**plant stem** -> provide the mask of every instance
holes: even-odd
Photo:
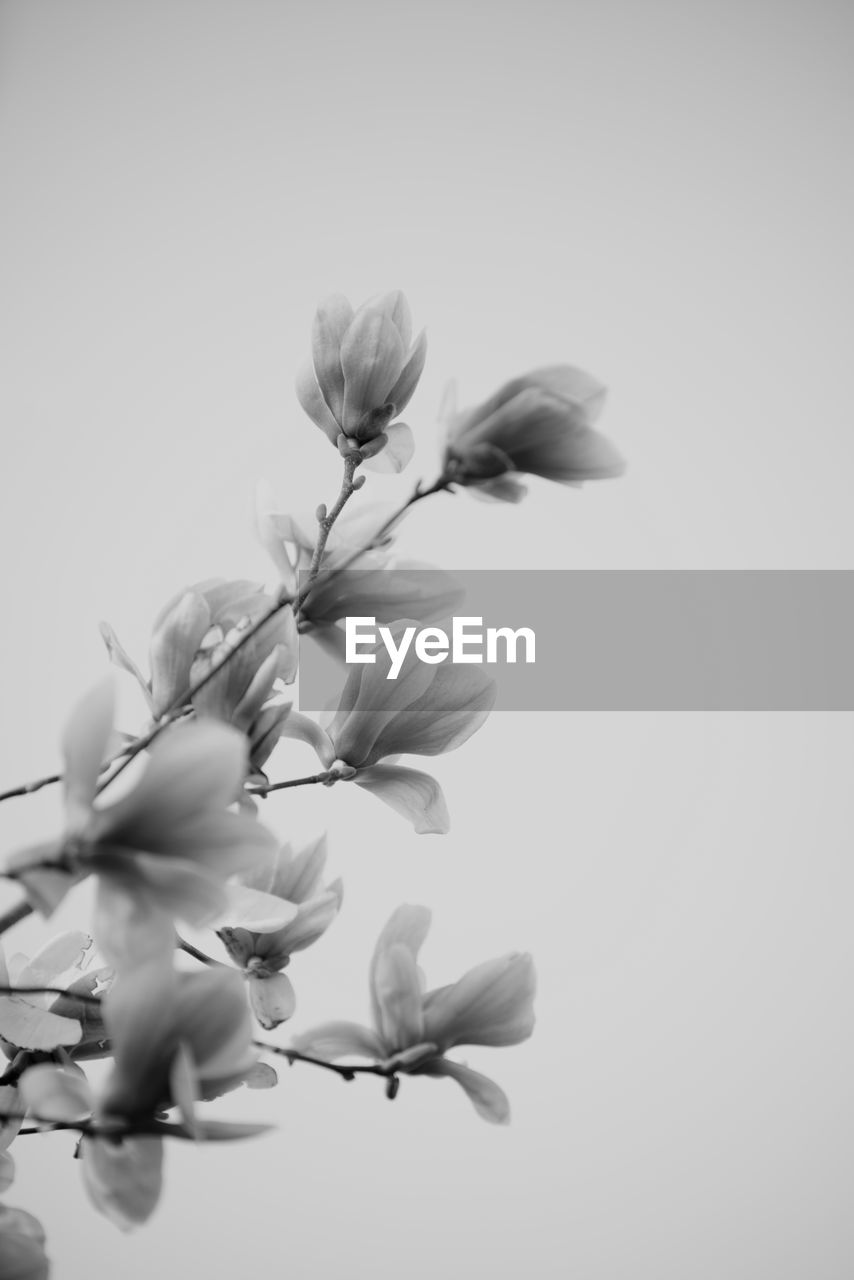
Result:
[[[331,769],[317,774],[275,783],[262,784],[246,787],[245,790],[248,794],[265,796],[273,792],[300,786],[324,783],[337,776]]]
[[[17,797],[33,794],[45,787],[61,782],[61,774],[53,774],[9,789],[0,793],[0,802]]]
[[[177,941],[178,948],[204,964],[211,967],[215,967],[230,968],[230,966],[206,954],[184,939],[178,936]]]
[[[359,486],[354,483],[354,473],[360,461],[358,453],[345,456],[344,479],[334,506],[319,522],[319,532],[306,582],[293,600],[281,599],[241,635],[220,662],[212,666],[207,673],[171,704],[151,728],[132,742],[109,763],[118,766],[100,781],[98,795],[117,778],[138,754],[147,748],[166,727],[187,713],[188,704],[269,621],[286,607],[293,607],[296,616],[313,580],[319,571],[331,529],[352,494]],[[444,472],[433,484],[423,489],[419,481],[409,498],[384,522],[367,547],[358,550],[339,568],[346,569],[366,551],[374,548],[414,504],[438,492],[451,491],[451,478]],[[61,781],[62,774],[53,774],[0,792],[0,801],[30,794]],[[0,934],[18,920],[32,912],[27,905],[21,914],[12,919],[0,916]],[[288,785],[303,785],[302,779]],[[285,789],[279,784],[271,789]]]
[[[291,1066],[298,1062],[311,1065],[332,1072],[348,1082],[353,1080],[358,1075],[372,1075],[388,1080],[396,1078],[395,1071],[377,1064],[355,1065],[345,1065],[312,1056],[293,1049],[274,1045],[254,1039],[252,1045],[263,1050],[286,1058]]]
[[[0,986],[0,996],[35,995],[54,995],[64,997],[82,1004],[87,1004],[99,1006],[101,1002],[100,997],[87,993],[76,993],[63,988],[50,986],[5,986]]]

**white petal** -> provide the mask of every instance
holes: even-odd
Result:
[[[82,1074],[49,1064],[39,1064],[26,1070],[19,1080],[20,1098],[36,1119],[60,1122],[72,1122],[85,1119],[92,1113],[93,1099],[88,1083]]]
[[[357,785],[370,792],[412,823],[417,834],[446,834],[450,828],[450,818],[442,789],[436,780],[422,771],[395,765],[379,764],[359,771],[353,780]]]
[[[298,913],[297,905],[273,894],[242,885],[235,884],[226,886],[226,904],[221,918],[213,927],[223,924],[247,929],[255,933],[270,933],[281,929],[295,919]]]
[[[438,1059],[425,1074],[453,1079],[463,1088],[479,1115],[489,1123],[508,1124],[510,1119],[510,1103],[504,1091],[491,1079],[461,1064],[451,1062],[446,1059]]]
[[[414,454],[415,444],[411,429],[404,423],[396,423],[385,429],[384,433],[387,439],[387,444],[379,453],[367,459],[364,464],[365,467],[380,473],[398,474],[406,467]]]
[[[384,1046],[375,1032],[366,1027],[348,1021],[332,1021],[318,1026],[293,1038],[292,1047],[299,1052],[327,1060],[334,1060],[344,1057],[356,1056],[378,1061],[386,1056]]]
[[[110,808],[99,813],[99,835],[108,833],[118,841],[144,849],[152,839],[158,840],[201,810],[225,807],[235,800],[246,775],[248,752],[245,736],[229,726],[206,721],[202,723],[181,724],[170,727],[153,744],[145,772],[133,790]]]
[[[97,1138],[84,1137],[81,1146],[84,1182],[91,1199],[97,1209],[123,1230],[127,1230],[148,1220],[159,1201],[162,1185],[163,1144],[159,1137],[130,1137],[116,1143]]]
[[[115,685],[111,677],[102,681],[87,693],[74,709],[63,733],[62,748],[65,763],[64,782],[69,830],[77,831],[86,825],[95,794],[99,775],[107,757],[115,710]]]
[[[257,1020],[264,1029],[272,1030],[293,1016],[296,1006],[296,994],[288,977],[283,973],[277,973],[263,978],[256,975],[250,975],[248,983],[251,1006]]]

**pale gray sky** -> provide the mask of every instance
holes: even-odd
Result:
[[[463,404],[530,366],[564,360],[587,368],[612,387],[602,424],[631,463],[624,480],[576,491],[540,485],[517,510],[440,496],[415,512],[402,538],[410,553],[451,568],[852,568],[850,357],[852,321],[852,13],[848,4],[800,0],[391,4],[6,0],[0,7],[0,274],[6,464],[0,477],[5,627],[0,779],[11,785],[52,767],[66,709],[105,668],[96,622],[106,616],[142,658],[152,615],[177,588],[205,576],[269,573],[251,530],[252,490],[260,477],[301,508],[335,496],[338,460],[291,393],[317,299],[334,289],[357,299],[400,286],[430,333],[427,372],[406,416],[420,443],[412,469],[400,480],[371,479],[363,499],[400,496],[436,466],[436,408],[446,379],[458,376]],[[89,1209],[66,1135],[19,1143],[19,1178],[8,1199],[43,1218],[58,1280],[277,1271],[309,1280],[345,1274],[603,1280],[847,1280],[852,1270],[851,824],[850,715],[619,715],[496,716],[460,753],[435,762],[454,820],[447,838],[421,837],[355,787],[278,797],[266,811],[281,837],[329,828],[333,870],[345,878],[345,909],[327,938],[292,967],[299,999],[295,1030],[330,1016],[365,1018],[367,958],[386,915],[402,900],[433,906],[435,926],[423,959],[432,983],[507,949],[532,949],[541,977],[538,1032],[525,1047],[466,1055],[505,1086],[515,1109],[510,1130],[490,1130],[449,1082],[406,1080],[394,1106],[368,1080],[350,1085],[295,1067],[275,1093],[226,1098],[219,1113],[277,1119],[279,1133],[243,1147],[169,1150],[166,1197],[150,1225],[127,1239]],[[48,795],[0,807],[4,849],[51,831],[58,798]],[[60,925],[86,922],[85,892],[63,910]],[[282,776],[311,762],[296,746],[279,757]],[[29,924],[17,931],[25,948],[41,933]]]

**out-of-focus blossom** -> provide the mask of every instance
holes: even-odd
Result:
[[[84,933],[76,931],[62,934],[49,941],[31,960],[21,955],[13,955],[7,964],[0,944],[0,986],[8,988],[62,988],[66,995],[40,994],[25,991],[14,995],[0,995],[0,1046],[8,1058],[15,1058],[21,1050],[48,1052],[62,1048],[67,1058],[78,1059],[102,1056],[107,1050],[107,1036],[99,1006],[89,998],[108,989],[114,972],[106,967],[92,967],[93,939]]]
[[[444,473],[448,481],[468,487],[483,496],[515,503],[527,492],[517,477],[522,472],[569,484],[619,476],[624,470],[624,461],[610,441],[592,428],[604,404],[606,389],[588,374],[565,364],[538,369],[505,383],[495,394],[474,409],[448,412]]]
[[[345,297],[335,294],[322,301],[315,315],[312,333],[312,358],[298,376],[296,388],[300,404],[315,424],[340,448],[358,448],[363,459],[370,460],[377,469],[398,472],[408,463],[414,448],[409,427],[392,421],[406,408],[421,375],[426,355],[426,337],[423,331],[413,343],[410,309],[402,292],[395,291],[367,301],[355,311]]]
[[[295,1049],[329,1059],[356,1056],[370,1059],[396,1073],[448,1077],[461,1085],[480,1115],[491,1122],[507,1123],[511,1111],[504,1091],[490,1079],[444,1056],[458,1045],[508,1046],[520,1043],[532,1034],[534,1023],[533,1003],[536,984],[533,962],[528,954],[512,953],[475,967],[454,984],[425,992],[417,959],[430,925],[430,912],[424,907],[403,905],[394,912],[377,942],[369,972],[373,1027],[338,1021],[324,1024],[294,1039]]]
[[[207,1122],[196,1116],[196,1101],[217,1097],[242,1083],[258,1059],[251,1043],[252,1026],[239,975],[221,968],[192,974],[174,972],[168,957],[121,975],[104,1000],[104,1018],[113,1048],[114,1066],[97,1099],[66,1072],[48,1065],[33,1067],[20,1078],[21,1094],[30,1112],[39,1120],[91,1121],[100,1134],[111,1131],[110,1138],[94,1134],[83,1136],[82,1147],[84,1181],[95,1207],[124,1229],[147,1220],[159,1200],[162,1182],[162,1110],[177,1107],[183,1129],[195,1138],[228,1138],[249,1136],[264,1131],[267,1126]]]
[[[97,782],[112,729],[114,706],[113,684],[105,682],[93,689],[74,709],[63,738],[66,825],[60,838],[16,853],[8,863],[7,872],[22,881],[35,908],[50,915],[74,883],[91,872],[99,876],[94,933],[106,960],[117,967],[138,963],[145,956],[171,950],[174,944],[173,917],[201,924],[220,913],[226,901],[224,882],[229,875],[271,857],[276,845],[273,836],[253,818],[227,811],[242,789],[247,767],[246,737],[231,728],[211,721],[170,726],[153,743],[145,769],[132,789],[112,805],[95,805]]]
[[[340,878],[326,886],[322,880],[327,855],[326,841],[324,836],[296,854],[288,843],[280,849],[272,867],[241,876],[243,885],[259,894],[270,895],[296,905],[294,917],[283,926],[260,929],[256,923],[251,928],[241,924],[224,926],[216,930],[232,960],[242,969],[247,980],[252,1009],[263,1028],[272,1029],[291,1017],[297,1004],[293,984],[284,972],[293,954],[310,946],[326,932],[340,909],[343,891]]]
[[[435,779],[422,771],[387,762],[401,754],[434,756],[458,748],[484,723],[495,701],[497,684],[477,666],[431,665],[420,662],[410,647],[396,680],[387,678],[391,662],[387,648],[381,643],[374,648],[375,661],[351,668],[335,715],[326,729],[301,713],[292,713],[284,727],[283,735],[301,739],[313,746],[324,766],[334,774],[333,780],[350,780],[369,791],[412,822],[417,833],[445,833],[449,828],[449,817],[443,793]],[[389,628],[396,644],[404,628],[416,624],[402,619]]]
[[[0,1276],[5,1280],[48,1280],[50,1268],[44,1248],[45,1234],[38,1220],[26,1211],[0,1205]]]
[[[253,582],[212,579],[192,586],[169,601],[155,621],[150,648],[151,679],[146,681],[109,626],[102,623],[101,631],[113,662],[136,677],[155,717],[161,716],[191,688],[233,653],[225,665],[191,698],[195,712],[229,723],[248,734],[252,743],[251,762],[254,769],[261,769],[275,742],[270,730],[282,722],[289,707],[267,705],[278,691],[295,678],[298,660],[297,634],[293,611],[288,605],[272,614],[276,601]],[[243,643],[242,636],[269,614],[269,621]]]

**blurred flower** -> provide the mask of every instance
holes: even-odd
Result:
[[[449,413],[444,473],[448,480],[491,498],[517,502],[527,491],[517,478],[519,473],[529,473],[567,484],[620,476],[625,464],[612,444],[592,428],[603,407],[606,389],[585,372],[563,364],[536,370],[505,383],[495,394],[474,409]]]
[[[217,1097],[242,1083],[258,1058],[251,1045],[252,1026],[239,975],[221,968],[190,974],[174,972],[170,957],[146,964],[120,977],[104,1001],[104,1018],[112,1045],[114,1065],[97,1100],[78,1079],[51,1065],[33,1067],[21,1077],[21,1093],[28,1108],[38,1119],[78,1122],[91,1117],[98,1130],[114,1131],[109,1138],[89,1134],[82,1139],[84,1181],[92,1201],[100,1211],[124,1228],[146,1221],[158,1202],[162,1182],[162,1133],[166,1131],[158,1113],[177,1106],[183,1130],[195,1138],[223,1138],[251,1136],[267,1126],[206,1122],[196,1117],[195,1101]]]
[[[296,905],[294,916],[280,928],[273,919],[269,928],[228,925],[216,930],[231,958],[243,971],[247,979],[251,1005],[257,1019],[265,1029],[272,1029],[291,1017],[297,1003],[291,980],[281,971],[289,964],[292,954],[310,946],[326,932],[340,910],[343,892],[340,878],[326,887],[322,879],[327,855],[326,840],[322,837],[296,854],[288,843],[280,849],[271,867],[241,875],[242,885],[260,895],[270,895]],[[239,899],[238,910],[233,918],[239,919]]]
[[[407,406],[422,373],[426,354],[426,337],[423,331],[413,343],[409,305],[401,292],[395,291],[367,301],[355,312],[346,298],[334,294],[323,301],[316,312],[312,334],[312,359],[297,378],[297,394],[303,409],[333,444],[341,444],[340,436],[375,464],[378,470],[401,471],[413,453],[411,430],[403,424],[388,425]]]
[[[99,1007],[87,998],[108,988],[114,972],[106,967],[91,967],[94,951],[92,938],[81,931],[62,933],[50,941],[30,960],[21,955],[14,955],[7,964],[0,944],[0,986],[16,988],[64,988],[66,995],[26,993],[0,996],[0,1045],[7,1057],[13,1058],[21,1049],[48,1052],[64,1048],[63,1058],[77,1059],[101,1056],[107,1051],[107,1035]]]
[[[533,1001],[536,983],[533,962],[528,954],[512,953],[477,966],[452,985],[425,992],[416,959],[429,929],[431,915],[425,907],[403,905],[394,912],[379,938],[371,963],[370,982],[373,1028],[343,1021],[326,1023],[294,1039],[294,1049],[327,1059],[355,1056],[368,1058],[396,1073],[453,1078],[462,1087],[481,1116],[492,1122],[507,1123],[510,1112],[507,1096],[492,1080],[444,1056],[448,1050],[459,1045],[509,1046],[520,1043],[532,1034],[534,1023]]]
[[[0,1205],[0,1276],[5,1280],[48,1280],[50,1270],[49,1263],[44,1250],[45,1234],[37,1219],[26,1211]]]
[[[384,761],[401,754],[438,755],[459,747],[483,725],[495,701],[497,684],[477,666],[431,665],[420,662],[410,647],[396,680],[386,679],[391,664],[387,648],[381,643],[374,648],[375,662],[351,667],[335,715],[326,730],[304,714],[293,712],[285,724],[282,735],[300,739],[312,745],[325,767],[333,772],[333,780],[350,780],[369,791],[412,822],[417,833],[445,833],[450,827],[445,798],[437,781],[424,772]],[[389,629],[396,642],[411,620],[400,620]]]
[[[224,880],[233,873],[271,855],[276,845],[271,834],[253,818],[227,811],[242,790],[247,768],[247,740],[232,728],[211,722],[172,725],[152,745],[146,767],[133,788],[111,806],[95,807],[97,783],[113,724],[114,690],[108,681],[94,688],[74,709],[63,738],[66,826],[61,838],[19,852],[11,857],[6,872],[22,881],[34,907],[49,915],[76,881],[93,871],[98,877],[94,933],[107,960],[119,968],[174,946],[173,917],[200,924],[218,914],[226,902]]]
[[[136,677],[156,719],[233,652],[233,656],[191,700],[195,711],[230,724],[248,734],[252,743],[251,762],[253,769],[261,770],[278,737],[270,734],[271,725],[279,726],[290,708],[286,706],[265,707],[278,690],[295,679],[298,661],[297,631],[292,608],[286,607],[271,614],[277,601],[254,583],[242,580],[211,579],[194,585],[168,602],[155,621],[150,648],[151,681],[146,681],[107,623],[100,628],[113,662]],[[242,644],[244,634],[270,613],[270,620]]]

